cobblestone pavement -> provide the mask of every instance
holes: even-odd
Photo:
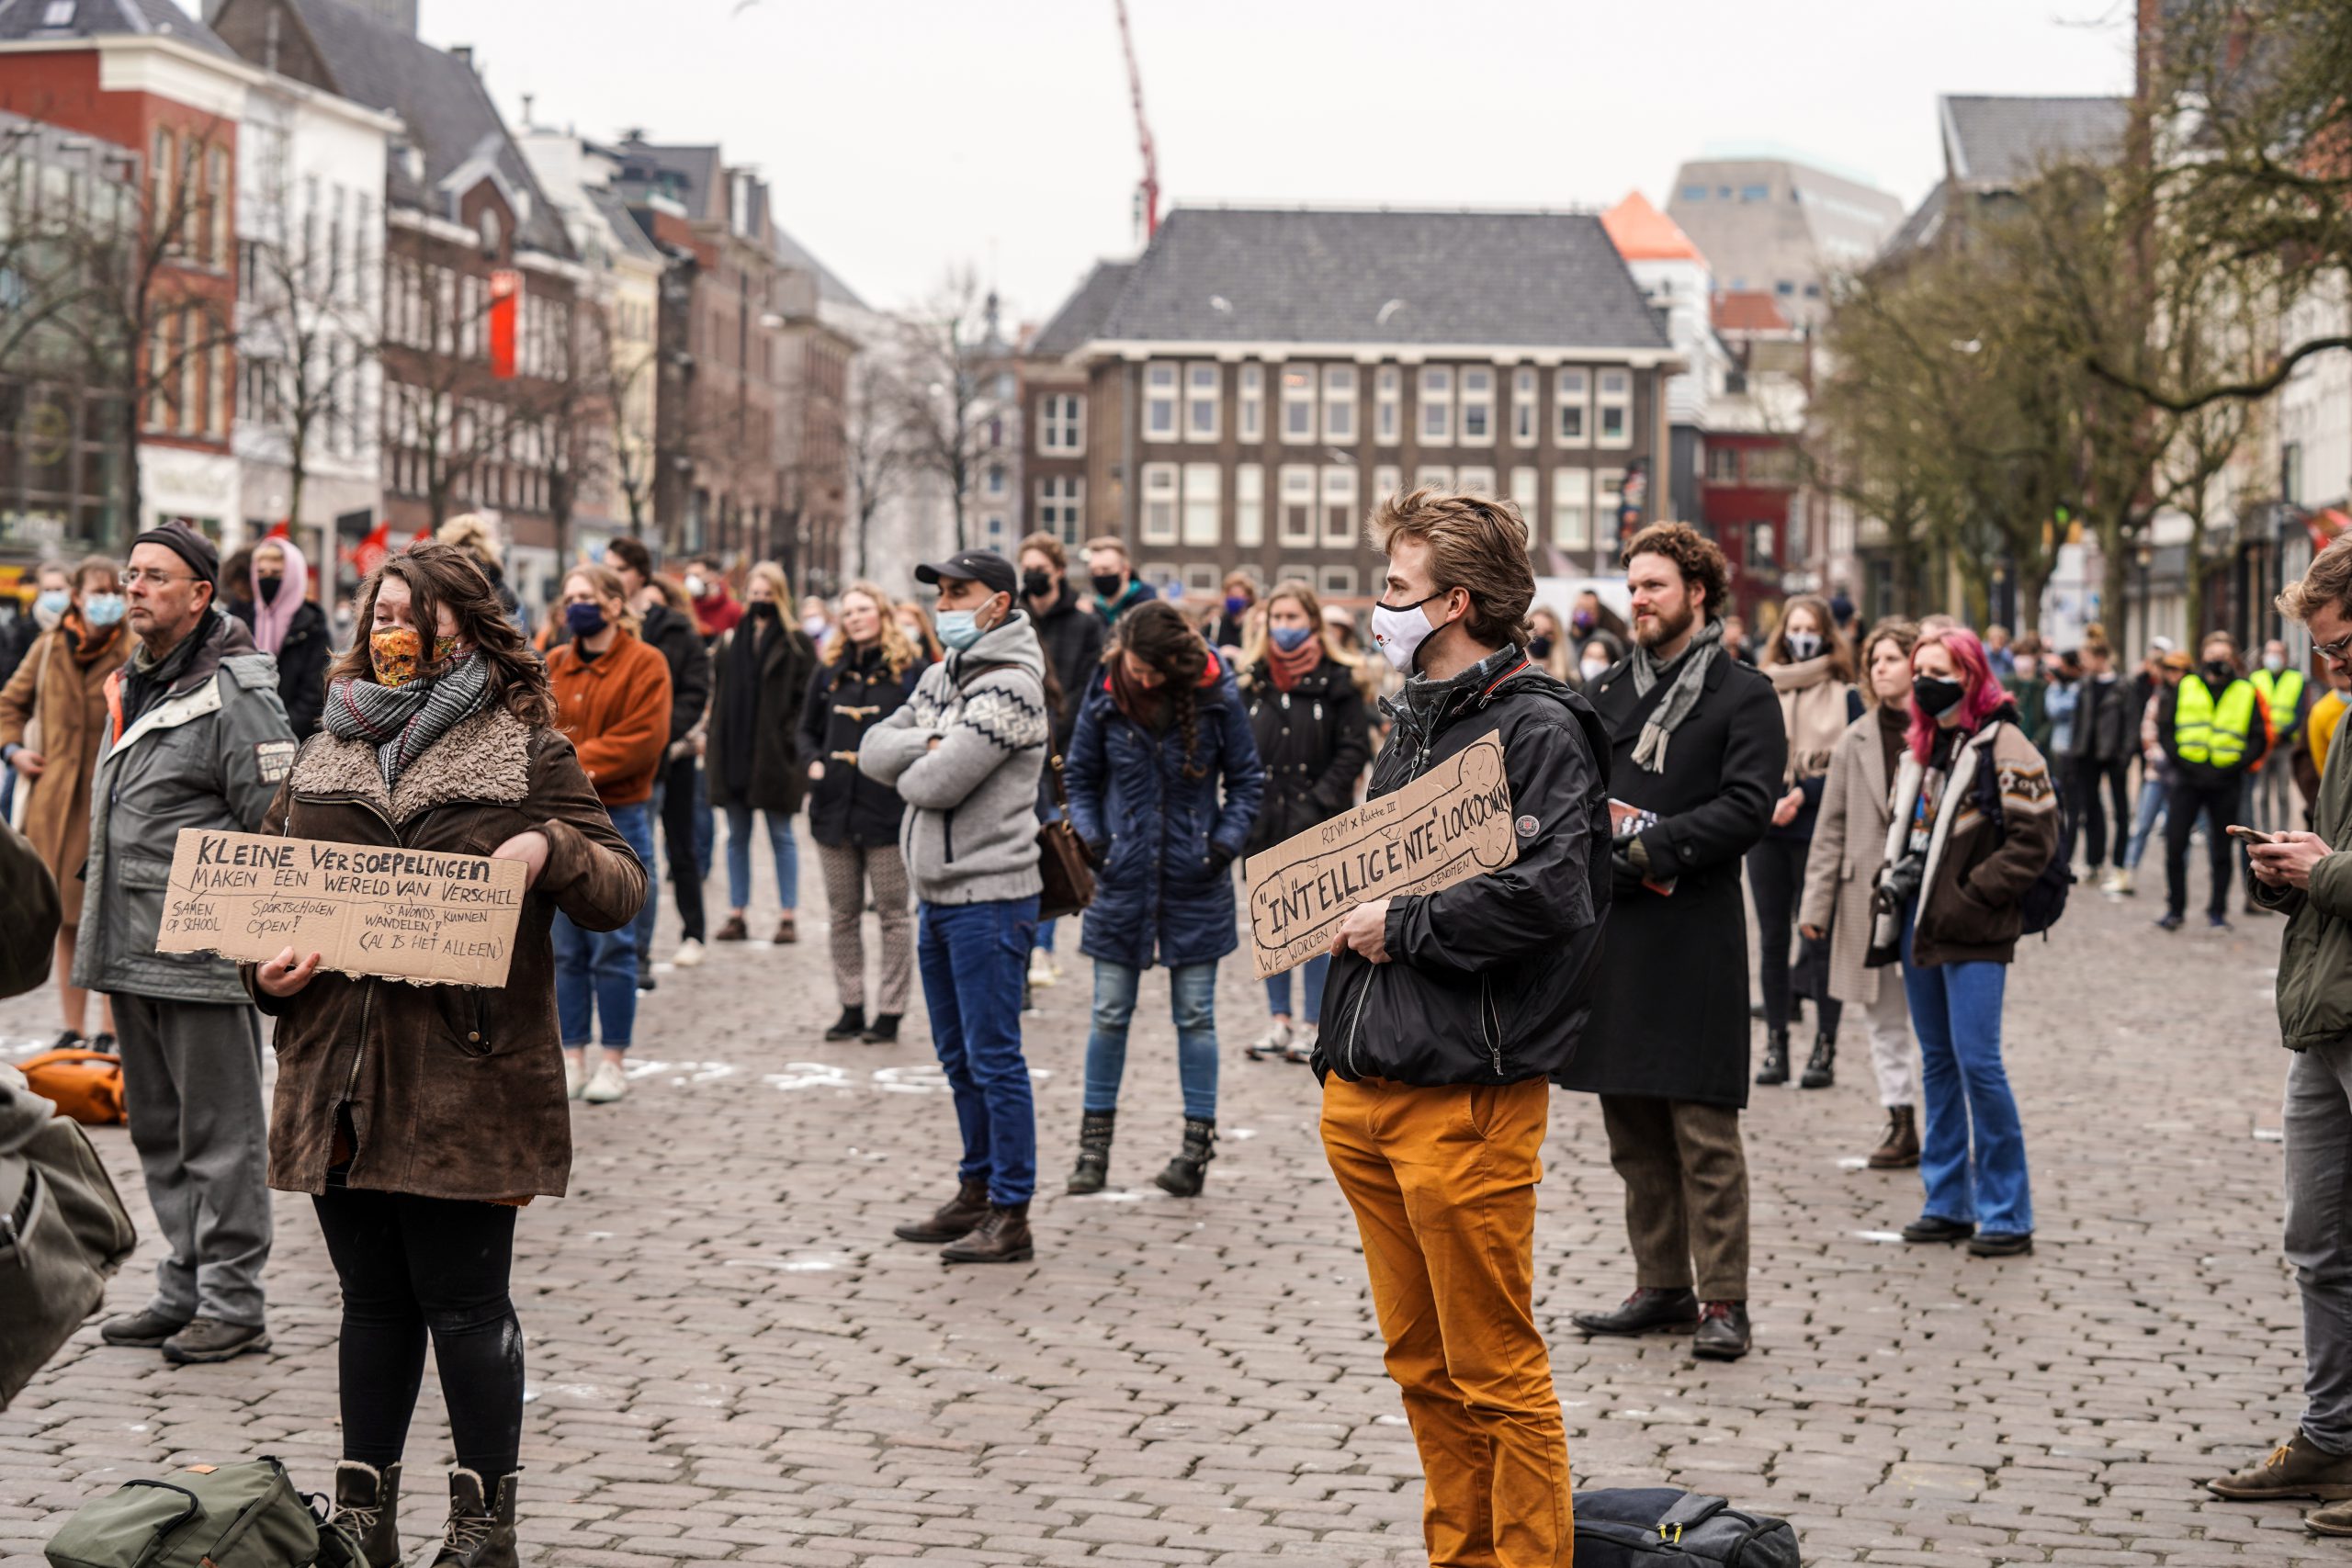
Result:
[[[1146,984],[1110,1192],[1086,1201],[1057,1195],[1076,1132],[1090,967],[1063,942],[1068,976],[1029,1021],[1043,1131],[1035,1265],[952,1271],[888,1232],[950,1188],[954,1123],[918,1013],[895,1048],[820,1043],[834,1008],[819,906],[798,947],[719,946],[698,973],[663,972],[641,1015],[633,1093],[617,1107],[578,1109],[571,1195],[524,1212],[515,1280],[532,1379],[525,1441],[526,1538],[547,1563],[644,1568],[688,1562],[1419,1562],[1418,1466],[1374,1331],[1353,1228],[1318,1152],[1307,1070],[1244,1060],[1263,995],[1238,965],[1222,977],[1225,1141],[1202,1199],[1170,1200],[1148,1182],[1181,1134],[1164,978]],[[2192,1484],[2285,1437],[2298,1410],[2299,1312],[2278,1247],[2279,1051],[2267,1001],[2278,924],[2249,919],[2233,938],[2154,932],[2149,897],[2113,906],[2080,893],[2066,922],[2012,971],[2008,1055],[2030,1130],[2040,1230],[2034,1257],[1995,1263],[1895,1241],[1920,1200],[1916,1175],[1858,1169],[1879,1125],[1857,1019],[1834,1090],[1761,1090],[1747,1122],[1754,1189],[1756,1354],[1732,1366],[1695,1364],[1678,1340],[1584,1343],[1566,1315],[1630,1289],[1615,1181],[1589,1100],[1557,1096],[1538,1228],[1539,1291],[1579,1485],[1673,1482],[1791,1517],[1814,1561],[2190,1565],[2342,1556],[2303,1534],[2296,1506],[2217,1504]],[[180,1463],[276,1452],[322,1490],[337,1447],[333,1279],[307,1204],[278,1201],[270,1356],[180,1371],[84,1333],[0,1421],[0,1568],[29,1568],[62,1511],[127,1478]],[[447,1432],[431,1378],[410,1448],[413,1540],[435,1526]],[[0,1007],[0,1035],[17,1050],[51,1027],[46,997]],[[142,1224],[146,1207],[124,1134],[97,1139]],[[153,1242],[114,1285],[112,1305],[142,1302]]]

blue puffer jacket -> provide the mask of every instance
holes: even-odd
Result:
[[[1102,861],[1094,900],[1083,917],[1082,953],[1140,969],[1159,963],[1173,967],[1216,961],[1238,947],[1237,907],[1230,865],[1242,852],[1261,799],[1265,781],[1247,713],[1233,677],[1213,659],[1199,693],[1196,747],[1201,776],[1185,778],[1184,744],[1177,726],[1158,736],[1120,713],[1104,677],[1097,677],[1080,709],[1067,761],[1066,780],[1074,828]]]

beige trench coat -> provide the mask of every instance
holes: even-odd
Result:
[[[1867,1006],[1876,1001],[1883,972],[1865,966],[1872,923],[1871,895],[1889,829],[1891,782],[1884,768],[1877,711],[1871,708],[1847,728],[1833,750],[1808,858],[1799,918],[1801,924],[1830,929],[1828,994],[1844,1003]]]

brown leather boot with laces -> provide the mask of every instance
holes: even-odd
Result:
[[[444,1540],[431,1568],[518,1568],[515,1524],[515,1488],[520,1476],[511,1473],[498,1479],[493,1494],[485,1499],[482,1478],[474,1472],[461,1469],[449,1473],[451,1512],[445,1526]]]
[[[940,1250],[941,1261],[947,1263],[1004,1263],[1030,1261],[1034,1256],[1034,1242],[1027,1221],[1029,1204],[1025,1201],[1010,1205],[991,1205],[985,1220],[969,1235]]]
[[[398,1568],[401,1559],[397,1523],[398,1493],[401,1466],[396,1461],[379,1470],[361,1461],[340,1461],[335,1469],[334,1503],[326,1523],[345,1529],[358,1540],[366,1568]]]
[[[2352,1500],[2352,1455],[2333,1455],[2320,1449],[2299,1431],[2288,1442],[2278,1446],[2262,1462],[2204,1483],[2212,1494],[2230,1500],[2256,1500],[2306,1496],[2324,1501]]]
[[[951,1242],[965,1236],[984,1222],[990,1211],[988,1200],[988,1183],[985,1178],[961,1180],[956,1197],[935,1211],[928,1219],[906,1223],[895,1227],[893,1234],[900,1240],[922,1243]]]
[[[1918,1166],[1921,1152],[1914,1108],[1906,1105],[1887,1108],[1888,1122],[1880,1144],[1867,1157],[1868,1168],[1875,1169],[1908,1168]]]

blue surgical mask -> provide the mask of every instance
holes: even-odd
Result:
[[[55,626],[71,605],[71,596],[63,591],[51,590],[40,593],[35,600],[33,609],[37,623],[45,629]]]
[[[1283,626],[1272,628],[1271,632],[1272,640],[1283,652],[1295,652],[1308,640],[1313,634],[1313,626]]]
[[[942,643],[949,648],[959,650],[969,649],[983,634],[976,623],[976,613],[968,610],[942,610],[937,615],[935,629]]]
[[[92,594],[85,597],[83,606],[84,619],[95,628],[115,625],[121,620],[125,611],[125,602],[119,594]]]

